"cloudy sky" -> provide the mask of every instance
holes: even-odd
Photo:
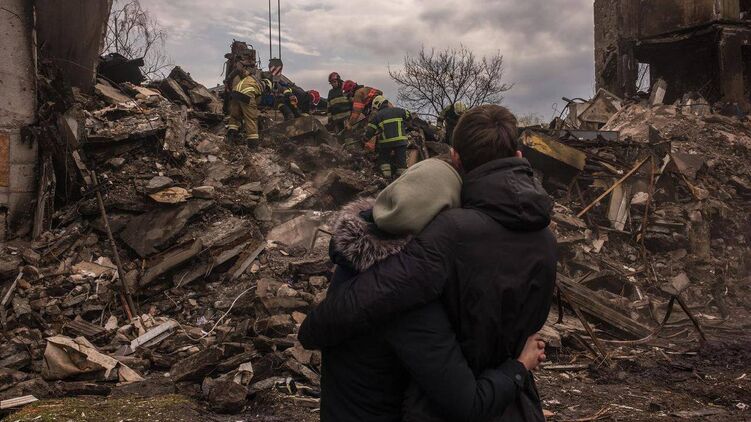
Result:
[[[382,89],[389,97],[396,97],[396,88],[386,73],[389,66],[398,67],[405,55],[415,53],[422,46],[439,49],[463,44],[479,54],[493,54],[498,50],[504,55],[506,81],[515,84],[503,103],[519,114],[537,113],[547,119],[552,116],[554,104],[562,108],[561,97],[590,97],[593,92],[593,0],[282,0],[282,56],[285,66],[285,74],[305,89],[316,89],[324,95],[328,92],[327,74],[336,70],[345,78]],[[264,66],[268,61],[268,0],[141,0],[142,4],[163,26],[168,34],[167,51],[174,63],[180,65],[206,86],[213,86],[220,82],[224,57],[233,38],[255,45]],[[276,25],[274,31],[274,49],[276,53]],[[272,2],[276,21],[276,2]]]

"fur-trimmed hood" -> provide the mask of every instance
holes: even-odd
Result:
[[[331,241],[330,254],[333,262],[340,265],[346,265],[359,272],[365,271],[376,263],[392,255],[399,253],[412,237],[410,236],[397,236],[386,233],[378,229],[375,223],[366,220],[360,213],[371,211],[375,203],[374,198],[356,200],[343,207],[334,223],[334,234]]]

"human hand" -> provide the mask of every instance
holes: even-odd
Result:
[[[539,334],[534,334],[528,338],[522,351],[517,359],[521,363],[523,364],[528,371],[535,369],[546,359],[545,350],[545,344]]]

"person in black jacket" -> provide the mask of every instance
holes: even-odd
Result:
[[[455,332],[463,353],[475,374],[498,365],[519,354],[529,336],[541,329],[549,312],[556,273],[556,240],[548,228],[552,202],[533,174],[531,167],[516,149],[516,119],[506,108],[487,104],[468,111],[460,120],[455,131],[452,157],[456,165],[463,167],[462,207],[442,212],[398,254],[389,257],[329,292],[326,299],[307,316],[297,336],[306,348],[331,347],[357,335],[370,332],[390,320],[439,299]],[[527,374],[523,390],[498,420],[509,421],[544,421],[541,404],[532,375]],[[440,421],[439,404],[427,397],[433,419]],[[427,400],[409,400],[414,407]]]
[[[322,350],[321,421],[399,421],[424,420],[415,416],[415,409],[402,409],[405,393],[417,397],[418,392],[441,404],[441,411],[455,421],[478,421],[503,411],[517,396],[528,370],[536,366],[544,352],[535,338],[531,338],[518,360],[511,359],[475,376],[463,356],[445,311],[439,302],[410,312],[382,328],[333,348]],[[461,179],[450,164],[437,159],[430,159],[414,165],[400,178],[379,194],[377,200],[358,200],[345,206],[334,225],[330,254],[336,268],[329,292],[333,292],[346,281],[388,256],[396,253],[409,241],[409,233],[419,232],[441,209],[459,206]]]
[[[411,112],[391,105],[385,97],[380,95],[373,98],[372,105],[374,112],[365,131],[365,143],[375,136],[377,136],[375,147],[378,156],[377,163],[383,176],[388,179],[402,174],[407,169],[407,148],[408,144],[407,127],[411,117]]]

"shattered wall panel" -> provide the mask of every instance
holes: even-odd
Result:
[[[108,0],[67,0],[63,2],[56,0],[37,0],[36,4],[38,41],[41,48],[42,57],[52,59],[61,69],[71,84],[88,92],[92,89],[104,34],[112,2]]]

